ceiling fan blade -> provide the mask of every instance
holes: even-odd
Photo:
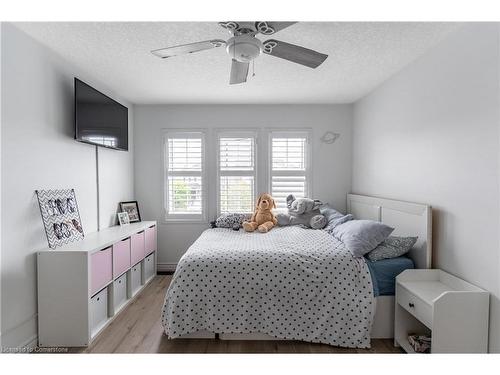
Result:
[[[230,84],[237,84],[246,82],[249,68],[249,63],[247,62],[240,62],[234,59],[232,59],[231,71],[230,76]]]
[[[256,22],[255,23],[255,29],[260,33],[264,35],[271,35],[292,25],[298,22],[295,21],[293,22],[266,21],[258,21]]]
[[[234,34],[234,32],[240,28],[240,26],[237,22],[233,21],[226,21],[224,22],[218,22],[219,26],[223,27],[231,33]]]
[[[223,40],[218,39],[209,40],[193,43],[164,48],[151,51],[152,54],[161,58],[166,58],[186,54],[206,50],[223,46],[227,43]]]
[[[328,56],[328,55],[320,53],[310,49],[280,41],[272,39],[264,42],[263,45],[263,52],[270,55],[284,59],[313,68],[316,68],[324,62]]]

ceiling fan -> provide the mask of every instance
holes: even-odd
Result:
[[[230,84],[244,83],[247,79],[250,62],[256,58],[262,53],[288,60],[311,68],[315,68],[322,64],[328,56],[319,52],[296,45],[274,39],[270,39],[263,42],[256,37],[257,34],[268,35],[272,35],[279,31],[296,23],[297,22],[276,22],[272,21],[240,22],[228,21],[230,22],[219,22],[219,25],[229,31],[232,37],[226,41],[219,39],[214,39],[193,43],[164,48],[151,51],[152,54],[161,58],[169,58],[175,56],[226,46],[226,51],[232,59],[232,63],[230,77]]]

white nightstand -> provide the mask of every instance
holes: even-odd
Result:
[[[401,346],[407,353],[415,353],[408,341],[408,335],[417,333],[431,335],[432,339],[431,348],[431,353],[487,353],[488,343],[489,293],[486,291],[438,269],[411,269],[403,272],[396,277],[395,330],[395,346]]]

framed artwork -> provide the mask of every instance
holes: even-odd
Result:
[[[64,189],[62,190],[35,190],[37,196],[41,215],[45,230],[49,247],[55,248],[77,240],[84,239],[84,234],[74,189]]]
[[[129,216],[127,212],[121,212],[117,214],[120,226],[126,225],[131,223],[130,222]]]
[[[137,201],[130,201],[126,202],[120,202],[120,208],[121,212],[125,212],[128,214],[130,223],[136,222],[140,222],[141,220],[139,209]]]

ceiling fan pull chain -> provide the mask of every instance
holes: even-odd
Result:
[[[252,71],[253,69],[252,77],[255,77],[255,60],[252,60]]]

